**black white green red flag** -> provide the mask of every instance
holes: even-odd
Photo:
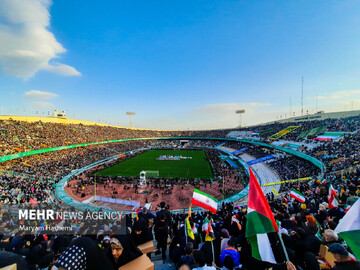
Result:
[[[341,219],[338,225],[335,229],[335,232],[343,239],[344,239],[347,244],[351,249],[354,254],[359,261],[360,259],[360,214],[359,216],[360,210],[360,199],[358,199],[352,206],[348,211],[345,216]]]
[[[249,195],[248,193],[248,209],[246,229],[246,235],[251,245],[252,252],[252,256],[257,259],[262,261],[266,261],[272,263],[277,263],[268,234],[269,233],[278,232],[279,230],[275,220],[273,214],[260,186],[250,167]]]
[[[206,216],[203,222],[202,230],[206,232],[205,242],[206,241],[211,241],[215,239],[215,235],[213,229],[211,225],[211,222]]]

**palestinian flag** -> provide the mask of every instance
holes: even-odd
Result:
[[[250,172],[249,190],[248,197],[248,211],[247,218],[246,231],[245,235],[251,244],[252,254],[253,257],[261,261],[266,261],[272,263],[277,263],[274,254],[268,233],[278,232],[279,230],[269,205],[258,182],[255,177],[251,168],[249,168]]]
[[[192,239],[194,240],[195,239],[193,231],[190,225],[189,218],[186,218],[185,221],[185,230],[186,236],[188,236]]]
[[[202,229],[202,230],[206,232],[205,242],[206,241],[211,241],[215,239],[215,235],[213,230],[212,227],[211,222],[206,216],[203,222]]]
[[[351,249],[354,254],[359,261],[360,257],[360,214],[359,216],[360,210],[360,199],[358,199],[352,206],[350,209],[340,221],[338,225],[334,231],[343,239],[344,239],[347,244]]]
[[[305,198],[303,194],[298,191],[294,189],[288,194],[291,197],[295,198],[297,200],[302,203],[306,202],[305,201]]]
[[[193,197],[191,203],[195,205],[199,206],[206,209],[215,214],[217,211],[217,200],[211,196],[199,190],[195,189],[194,188]]]
[[[336,200],[337,194],[335,190],[332,185],[331,183],[329,187],[328,204],[330,209],[338,207],[338,203],[339,205],[337,198]]]

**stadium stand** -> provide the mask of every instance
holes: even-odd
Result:
[[[220,256],[225,249],[234,248],[243,269],[289,269],[285,262],[276,265],[256,260],[252,257],[250,244],[245,238],[247,211],[246,197],[236,201],[220,203],[216,215],[196,208],[190,218],[190,225],[194,234],[194,239],[185,234],[185,220],[188,211],[183,210],[170,213],[167,209],[188,205],[191,198],[190,187],[197,186],[204,192],[220,199],[223,195],[232,196],[234,190],[242,190],[246,185],[246,170],[235,160],[231,161],[239,165],[239,171],[223,163],[218,156],[246,148],[238,156],[243,163],[269,155],[275,156],[275,160],[270,160],[251,165],[261,185],[291,179],[311,177],[309,181],[297,181],[263,187],[271,209],[280,226],[280,231],[292,265],[300,269],[319,269],[332,265],[349,264],[348,269],[357,269],[359,262],[350,255],[359,256],[356,248],[339,237],[334,231],[342,217],[358,199],[360,184],[359,154],[360,138],[360,117],[339,118],[299,123],[301,127],[283,136],[287,140],[312,146],[299,147],[296,152],[317,158],[325,165],[323,178],[319,178],[321,169],[309,161],[270,145],[254,144],[244,141],[227,141],[223,139],[231,130],[199,131],[171,131],[137,130],[105,126],[0,120],[0,156],[4,156],[39,149],[119,139],[167,137],[203,137],[222,138],[218,141],[191,139],[187,147],[206,149],[208,157],[218,178],[213,182],[189,182],[189,189],[180,189],[187,179],[178,180],[180,188],[172,190],[174,200],[155,200],[153,213],[144,209],[137,213],[126,214],[121,220],[126,226],[118,222],[100,225],[95,223],[85,227],[76,220],[71,220],[73,231],[63,234],[46,231],[25,232],[12,214],[14,209],[20,206],[41,209],[42,203],[50,204],[52,209],[73,209],[65,203],[59,200],[54,192],[56,184],[64,177],[77,170],[120,153],[125,153],[150,147],[182,147],[179,140],[144,140],[94,145],[46,153],[0,162],[1,241],[0,268],[14,264],[20,269],[51,269],[54,265],[66,269],[67,260],[81,269],[118,269],[125,266],[131,269],[128,263],[134,264],[136,269],[178,269],[185,261],[191,268],[205,264],[223,267],[225,262],[220,260]],[[73,177],[67,188],[70,194],[77,191],[81,185],[85,187],[85,198],[93,196],[90,189],[94,184],[89,171]],[[271,133],[283,131],[289,124],[272,124],[242,129],[260,134],[262,144],[269,142],[260,132],[272,129]],[[326,126],[326,132],[341,132],[343,137],[331,142],[316,142],[311,139]],[[214,232],[214,241],[205,241],[205,217],[211,220]],[[104,194],[122,184],[99,178]],[[156,248],[146,256],[136,247],[153,240]],[[331,183],[337,196],[338,206],[330,209],[328,192]],[[306,202],[300,202],[289,196],[289,192],[294,189],[303,194]],[[344,254],[344,261],[334,261],[331,252]],[[78,258],[88,258],[81,264],[70,257],[79,249]],[[125,192],[125,196],[137,196],[133,187]],[[298,135],[307,130],[313,131],[302,138]],[[226,184],[225,190],[221,194],[223,179]],[[28,225],[35,225],[36,221],[29,221]],[[225,141],[222,147],[213,148]],[[229,246],[225,243],[231,238]],[[159,188],[158,193],[165,192]],[[128,157],[123,155],[120,160]]]
[[[289,133],[298,128],[300,126],[290,126],[286,128],[269,137],[270,140],[276,140],[283,136],[284,136]]]

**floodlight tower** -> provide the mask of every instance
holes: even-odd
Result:
[[[242,123],[242,114],[246,113],[245,112],[245,110],[243,109],[239,110],[235,110],[237,111],[234,113],[239,114],[239,127],[241,127]]]
[[[133,128],[133,124],[132,117],[137,113],[133,112],[126,112],[126,115],[130,116],[129,117],[129,124],[130,128]]]

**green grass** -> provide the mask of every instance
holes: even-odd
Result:
[[[202,150],[150,150],[137,156],[116,164],[106,169],[97,172],[96,175],[105,176],[130,176],[139,177],[139,173],[143,170],[148,170],[159,171],[159,176],[167,178],[188,178],[192,179],[196,178],[205,179],[213,178],[211,167],[206,158],[206,153]],[[171,155],[176,156],[181,155],[184,157],[192,157],[192,159],[184,159],[171,161],[165,160],[157,160],[155,159],[162,155]]]

